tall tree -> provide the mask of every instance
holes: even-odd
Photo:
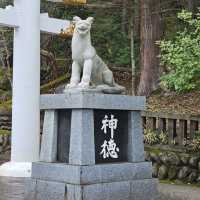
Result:
[[[140,66],[141,70],[140,81],[138,89],[138,95],[142,95],[149,96],[152,91],[157,88],[158,84],[159,74],[159,59],[158,57],[159,53],[159,49],[157,45],[156,46],[156,41],[161,39],[162,32],[161,23],[160,0],[140,0],[140,56],[141,54],[140,62]]]
[[[129,13],[129,29],[130,39],[131,55],[131,59],[132,77],[132,95],[136,95],[137,94],[136,87],[137,89],[136,82],[137,71],[136,64],[136,54],[135,50],[136,42],[136,37],[138,33],[139,29],[138,10],[138,0],[129,0],[129,4],[128,4],[130,9],[128,9]]]
[[[124,35],[127,33],[127,12],[128,0],[122,0],[122,31]]]
[[[187,4],[188,10],[194,13],[197,7],[197,1],[195,0],[187,0]]]

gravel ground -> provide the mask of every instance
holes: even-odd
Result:
[[[200,200],[200,188],[199,188],[192,186],[176,185],[164,184],[160,184],[159,187],[159,200]]]

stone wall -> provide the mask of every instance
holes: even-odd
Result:
[[[145,159],[152,162],[153,164],[153,177],[158,178],[161,180],[168,180],[177,182],[190,183],[200,183],[200,154],[196,154],[184,153],[184,149],[183,151],[179,150],[167,150],[151,148],[147,148],[146,151],[145,155]]]
[[[11,138],[11,113],[7,113],[3,112],[5,113],[0,113],[0,160],[5,160],[9,159],[10,150]],[[6,155],[8,156],[5,156]]]

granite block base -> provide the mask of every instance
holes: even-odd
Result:
[[[158,184],[156,179],[146,179],[142,180],[138,180],[126,181],[107,183],[103,183],[86,185],[78,185],[61,183],[41,180],[37,180],[35,183],[35,194],[33,195],[29,196],[29,200],[157,200],[157,195],[158,193],[157,188],[157,184]],[[30,199],[31,196],[35,199]]]
[[[152,179],[152,164],[144,161],[144,149],[142,127],[142,119],[141,112],[145,107],[145,98],[120,95],[104,95],[100,94],[76,93],[75,94],[53,95],[45,95],[41,97],[41,109],[45,109],[45,114],[40,162],[33,163],[32,170],[32,183],[27,189],[27,194],[28,200],[156,200],[157,188],[157,180]]]
[[[152,168],[151,163],[146,162],[134,163],[126,163],[104,164],[89,166],[83,166],[55,163],[45,163],[42,162],[33,164],[32,179],[31,187],[26,189],[30,191],[28,197],[34,197],[34,200],[156,200],[157,188],[157,180],[152,178]]]

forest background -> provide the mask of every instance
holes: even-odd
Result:
[[[200,49],[200,40],[193,40],[200,37],[200,21],[197,16],[199,3],[198,0],[106,0],[88,0],[88,4],[81,6],[73,6],[53,3],[41,0],[41,12],[49,12],[49,16],[70,20],[76,15],[85,18],[91,15],[96,19],[92,29],[92,41],[97,50],[98,54],[102,57],[109,66],[121,69],[124,68],[131,70],[132,74],[131,85],[132,94],[149,96],[156,90],[160,89],[165,92],[187,93],[194,90],[198,92],[200,84],[198,80],[200,75],[194,76],[194,74],[198,74],[198,69],[200,65],[200,53],[193,54]],[[41,84],[43,85],[56,80],[62,80],[62,76],[70,72],[71,60],[70,38],[42,34],[41,41]],[[11,99],[12,79],[12,58],[13,30],[6,28],[0,28],[0,101],[4,102]],[[1,0],[0,7],[4,7],[9,4],[14,3],[10,0]],[[197,35],[191,35],[190,30],[194,31]],[[194,49],[188,53],[186,49]],[[182,76],[184,74],[189,74],[188,77]],[[191,11],[189,13],[183,10]],[[177,49],[181,45],[181,49]],[[183,59],[187,55],[187,59]]]

